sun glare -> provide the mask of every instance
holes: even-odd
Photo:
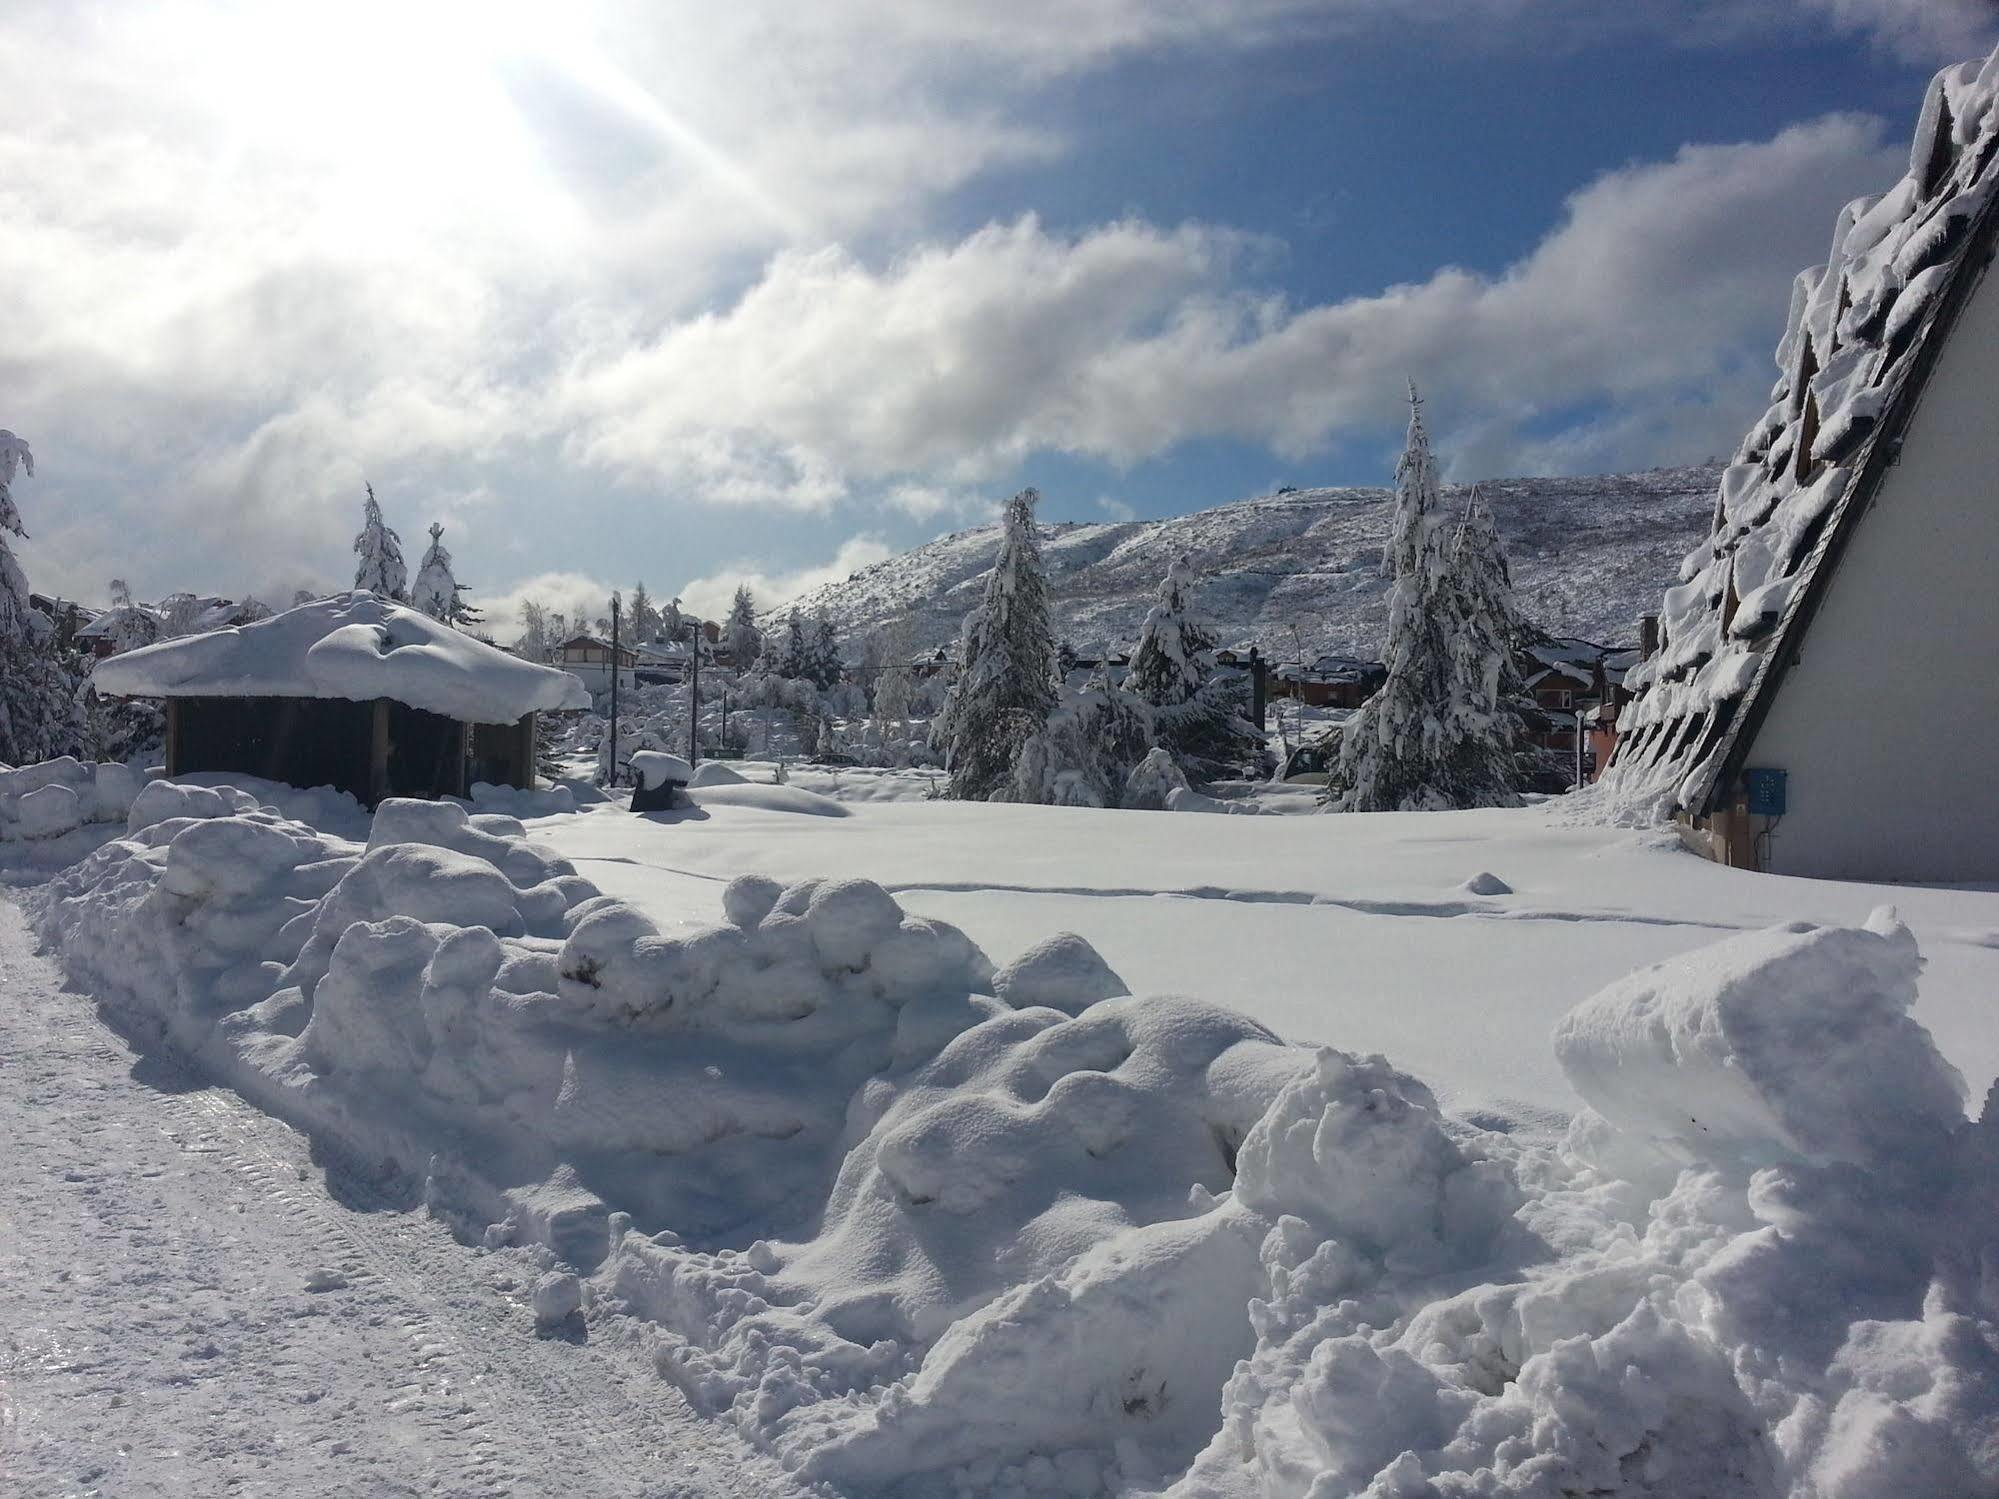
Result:
[[[364,217],[375,236],[481,234],[555,241],[582,228],[583,209],[559,179],[514,90],[537,71],[558,76],[608,115],[637,130],[669,156],[711,179],[787,239],[803,228],[731,155],[549,10],[520,3],[361,1],[341,7],[256,5],[204,11],[205,26],[175,29],[174,42],[195,52],[188,62],[200,99],[225,122],[230,158],[284,156],[311,197],[317,217],[345,223]]]

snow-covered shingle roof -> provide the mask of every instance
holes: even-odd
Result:
[[[1906,175],[1884,195],[1852,202],[1838,215],[1828,263],[1798,276],[1770,408],[1751,430],[1721,481],[1710,537],[1683,561],[1680,583],[1664,596],[1659,650],[1626,678],[1636,697],[1620,718],[1620,743],[1605,784],[1619,801],[1706,812],[1724,795],[1773,692],[1778,665],[1796,650],[1854,524],[1871,504],[1942,345],[1983,272],[1999,223],[1999,54],[1940,72],[1928,91]]]
[[[152,645],[100,662],[91,677],[100,693],[144,697],[258,696],[336,698],[366,701],[381,697],[466,722],[512,723],[531,712],[589,707],[589,693],[574,675],[521,660],[420,613],[365,591],[310,602],[265,620]]]

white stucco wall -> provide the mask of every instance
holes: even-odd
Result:
[[[1781,874],[1949,882],[1999,879],[1999,277],[1987,276],[1955,329],[1908,431],[1903,455],[1855,532],[1795,666],[1783,678],[1747,762],[1788,771],[1788,811],[1769,846],[1768,869]]]

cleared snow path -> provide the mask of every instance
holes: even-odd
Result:
[[[645,1347],[618,1317],[595,1318],[575,1341],[537,1339],[528,1303],[536,1266],[524,1250],[475,1254],[430,1220],[313,1166],[298,1134],[160,1056],[137,1058],[37,955],[18,908],[0,899],[0,1338],[0,1488],[10,1495],[594,1495],[758,1496],[798,1491],[727,1432],[694,1416],[651,1368]]]

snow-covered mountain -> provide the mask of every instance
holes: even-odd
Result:
[[[1368,656],[1378,653],[1386,625],[1387,587],[1377,568],[1393,495],[1383,488],[1301,489],[1252,498],[1169,519],[1100,524],[1064,523],[1043,529],[1057,631],[1084,652],[1132,638],[1172,557],[1187,553],[1199,580],[1195,597],[1224,643],[1257,641],[1280,659],[1331,651]],[[1683,556],[1708,531],[1719,469],[1703,465],[1626,475],[1486,481],[1480,485],[1506,546],[1521,606],[1528,617],[1551,632],[1610,643],[1634,640],[1637,616],[1655,611]],[[999,528],[991,526],[951,534],[807,593],[794,603],[806,615],[829,614],[850,656],[864,632],[901,614],[913,617],[915,643],[925,650],[954,639],[964,614],[975,603],[999,544]],[[1450,486],[1446,499],[1461,506],[1469,489]]]

